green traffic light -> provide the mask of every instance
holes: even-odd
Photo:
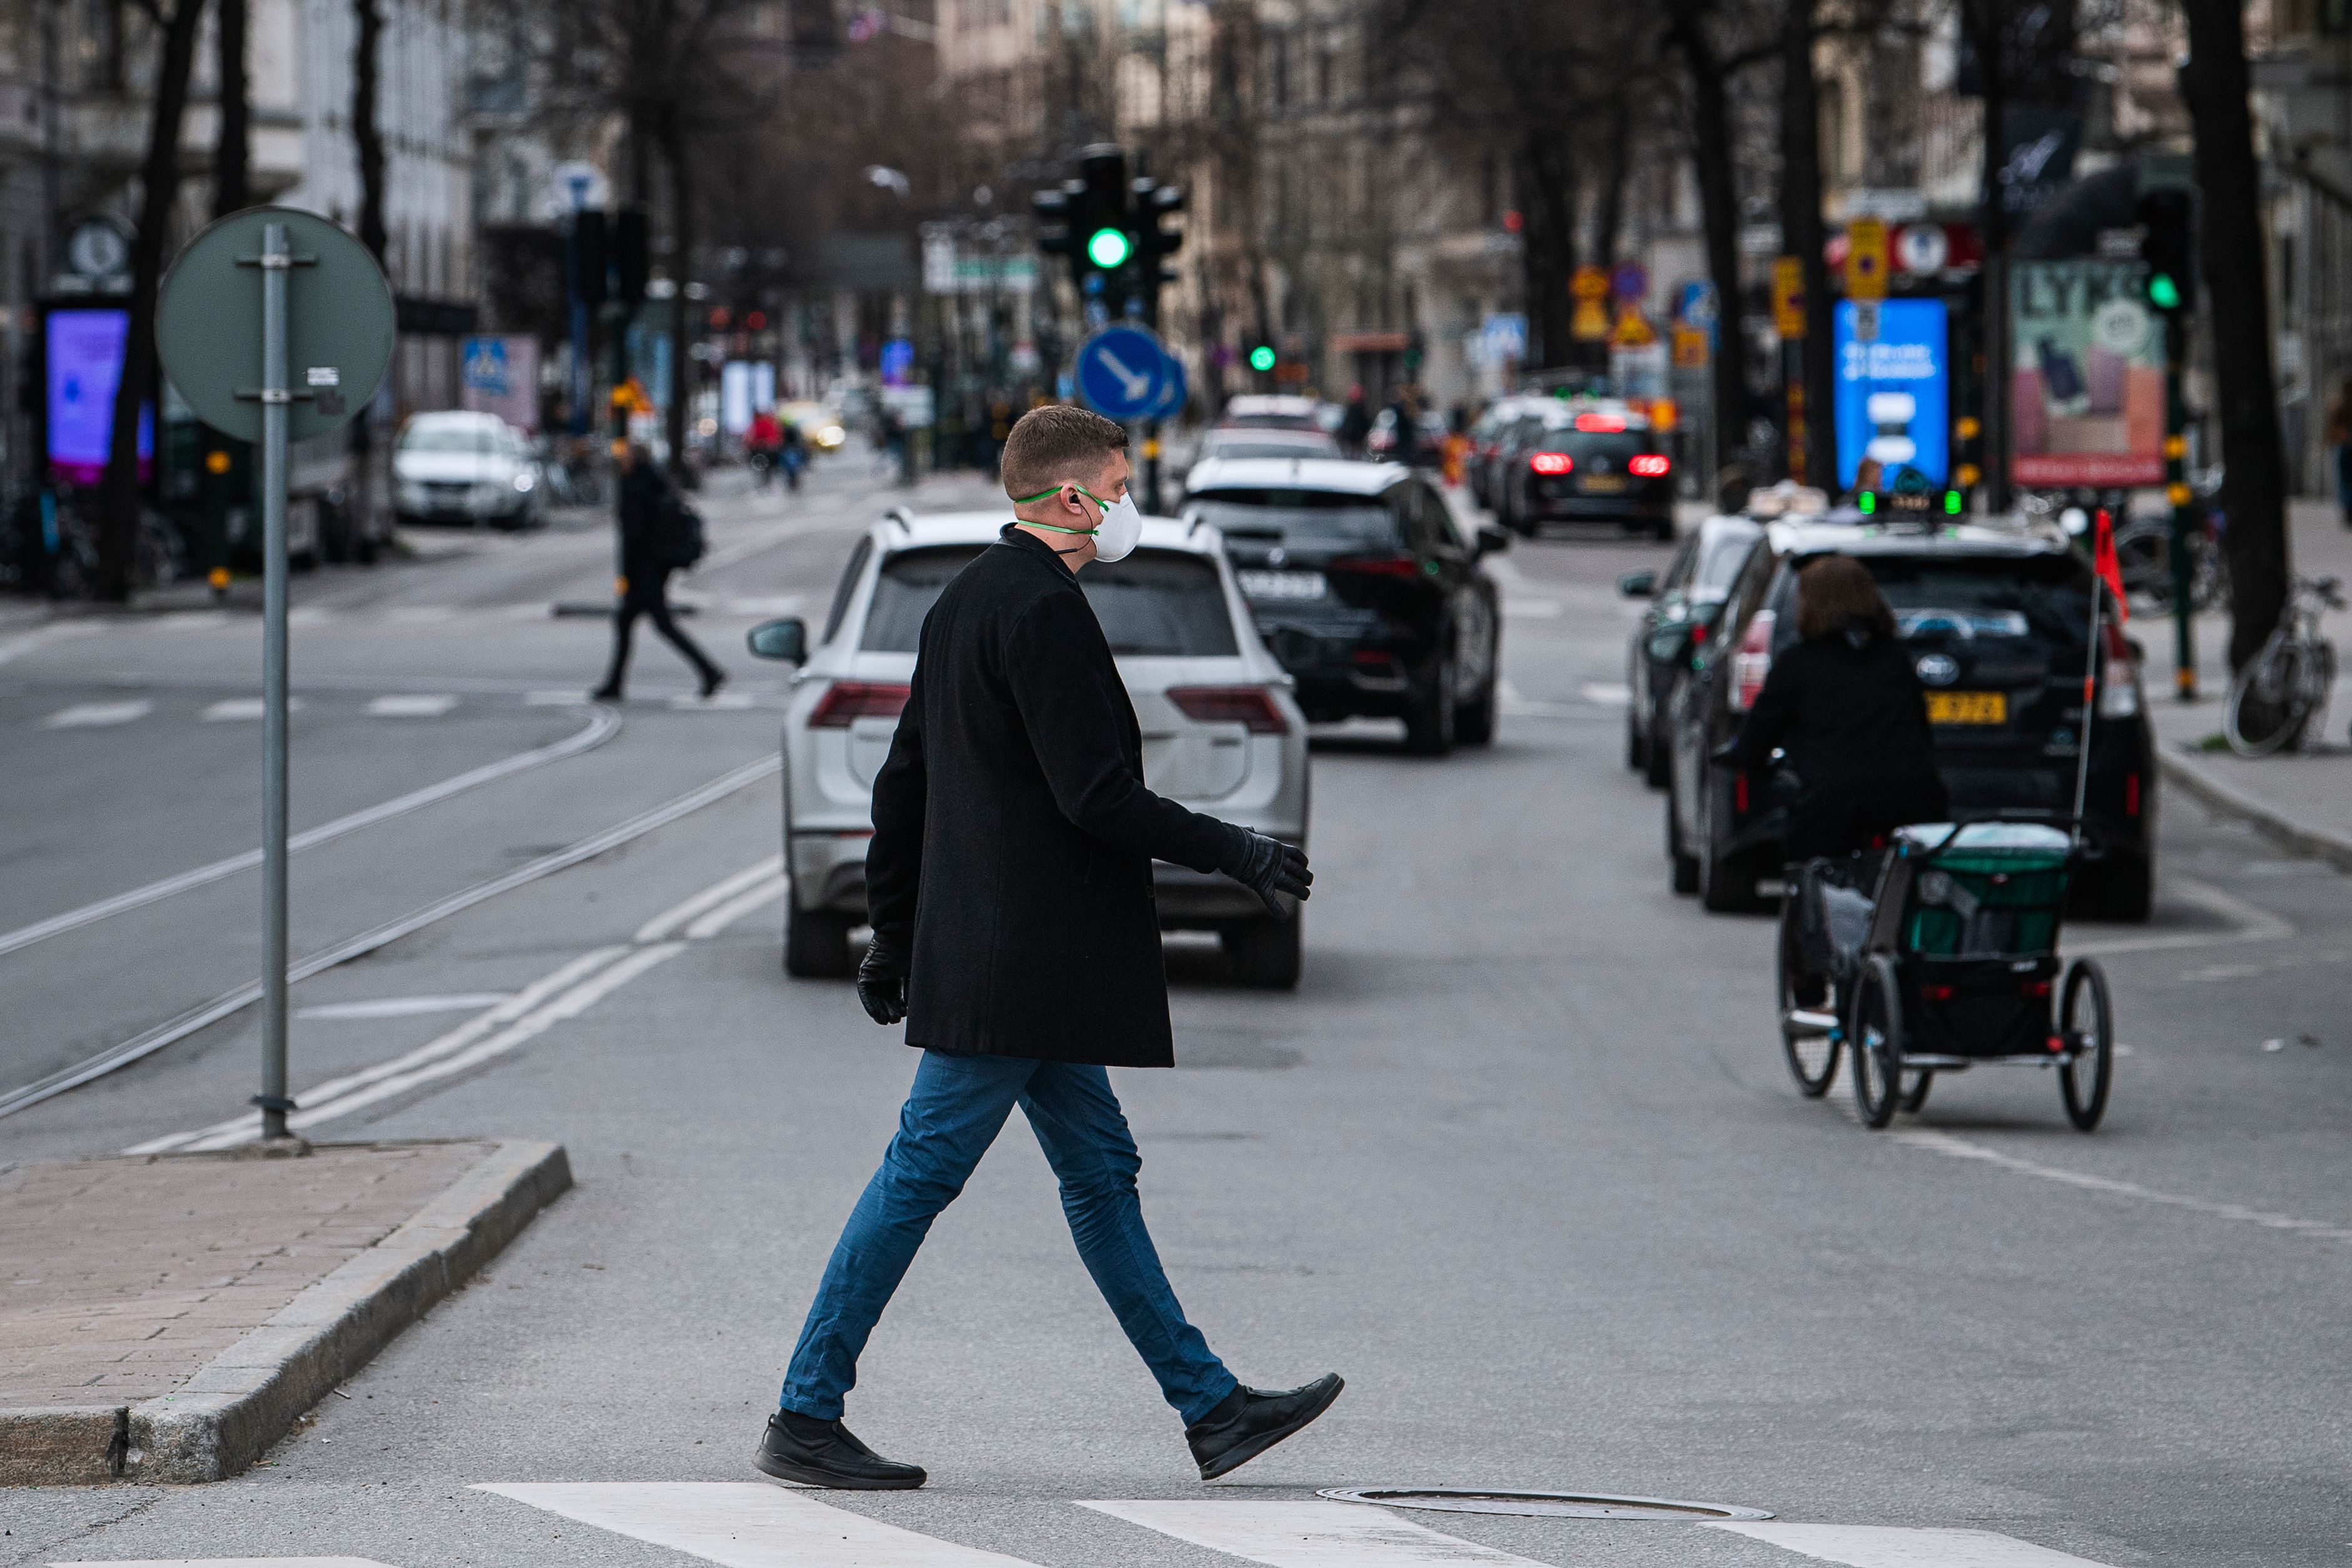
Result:
[[[1117,268],[1127,260],[1133,247],[1129,235],[1119,228],[1108,226],[1097,230],[1088,238],[1086,248],[1087,256],[1096,267],[1105,269]]]
[[[2172,310],[2179,308],[2182,303],[2181,292],[2176,282],[2168,273],[2157,272],[2149,277],[2147,287],[2147,298],[2158,309]]]
[[[1876,498],[1874,493],[1867,491],[1859,492],[1856,498],[1859,511],[1865,516],[1874,514],[1876,507]]]
[[[1251,369],[1261,373],[1272,371],[1276,364],[1276,353],[1271,346],[1261,344],[1252,349],[1248,356],[1248,362]]]

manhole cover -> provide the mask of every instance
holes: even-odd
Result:
[[[1325,1489],[1317,1495],[1331,1500],[1398,1508],[1499,1515],[1672,1521],[1759,1521],[1774,1517],[1768,1511],[1744,1507],[1642,1497],[1461,1489]]]

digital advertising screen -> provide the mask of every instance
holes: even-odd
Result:
[[[1948,483],[1949,464],[1949,354],[1947,306],[1937,299],[1898,298],[1878,301],[1876,336],[1866,340],[1857,335],[1857,304],[1841,299],[1833,317],[1834,411],[1840,487],[1853,490],[1865,458],[1878,464],[1878,479],[1869,489],[1890,490],[1907,468],[1929,487],[1941,488]]]
[[[45,319],[47,459],[52,476],[79,486],[94,485],[100,479],[109,456],[115,395],[121,379],[129,314],[121,308],[91,307],[51,310]],[[153,454],[152,407],[141,410],[138,441],[139,470],[142,482],[151,476]]]
[[[2166,479],[2167,394],[2164,331],[2146,302],[2146,267],[2138,261],[2075,260],[2017,262],[2011,278],[2012,472],[2019,484],[2039,487],[2154,486]]]

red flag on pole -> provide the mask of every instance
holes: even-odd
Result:
[[[2113,602],[2115,622],[2119,625],[2128,620],[2128,608],[2114,535],[2111,514],[2103,507],[2095,512],[2095,538],[2093,561],[2095,572],[2101,578]]]

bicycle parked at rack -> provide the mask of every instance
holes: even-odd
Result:
[[[2324,611],[2347,607],[2336,577],[2298,577],[2281,621],[2256,656],[2239,671],[2230,685],[2223,732],[2231,749],[2243,758],[2261,758],[2300,744],[2305,736],[2322,729],[2336,674],[2335,649],[2318,627]]]

